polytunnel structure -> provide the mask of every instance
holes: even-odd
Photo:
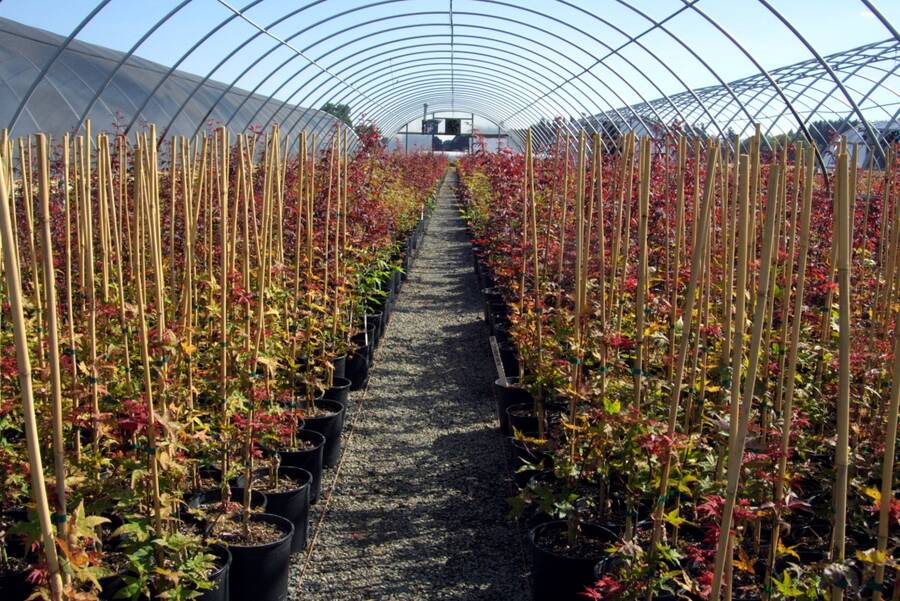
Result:
[[[0,0],[0,601],[582,601],[900,601],[900,0]]]
[[[897,119],[897,30],[890,19],[894,7],[861,0],[850,12],[878,24],[864,44],[819,50],[802,24],[793,22],[797,9],[764,0],[744,4],[739,11],[695,1],[585,3],[565,0],[522,4],[494,0],[342,2],[317,1],[293,4],[263,0],[245,3],[192,0],[140,6],[116,36],[119,52],[87,47],[81,37],[102,38],[99,23],[123,17],[122,3],[108,1],[68,8],[55,37],[7,22],[3,80],[8,92],[1,108],[6,126],[16,133],[33,129],[52,112],[54,130],[73,129],[101,111],[115,114],[127,130],[152,120],[163,132],[198,133],[210,122],[221,122],[236,131],[280,122],[289,135],[328,119],[315,111],[328,102],[352,107],[351,121],[368,120],[389,136],[422,113],[425,103],[431,111],[451,110],[476,114],[520,137],[527,126],[561,117],[567,128],[618,134],[631,129],[670,132],[676,127],[707,136],[747,135],[759,123],[766,134],[787,133],[808,139],[828,137],[818,130],[828,121],[839,131],[853,129],[881,157],[883,128]],[[752,20],[801,60],[784,65],[744,43],[732,30],[744,24],[733,19]],[[144,51],[165,44],[170,65],[152,65],[140,59]],[[738,71],[721,68],[724,56],[740,64]],[[538,130],[538,143],[548,143],[547,132]],[[52,110],[61,101],[66,110]]]

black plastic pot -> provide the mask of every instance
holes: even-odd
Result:
[[[519,404],[509,405],[506,410],[510,436],[516,430],[528,435],[534,435],[539,431],[538,424],[538,419],[533,412],[533,403],[529,402]]]
[[[377,326],[377,335],[379,340],[383,338],[388,318],[389,307],[385,300],[375,306],[370,307],[371,314],[376,315],[374,314],[380,315]]]
[[[328,399],[323,399],[317,403],[317,408],[332,412],[328,415],[316,416],[307,416],[305,429],[318,432],[326,438],[323,455],[323,466],[332,467],[336,465],[340,457],[341,451],[341,435],[343,426],[345,407],[342,403]]]
[[[355,344],[359,348],[365,348],[365,353],[367,361],[367,367],[372,367],[374,360],[374,352],[376,340],[375,335],[375,327],[370,323],[365,332],[360,332],[351,337],[351,343]]]
[[[217,483],[220,483],[222,478],[222,472],[221,468],[214,466],[202,466],[198,468],[198,474],[201,479],[210,479]]]
[[[525,464],[542,465],[545,469],[552,466],[552,462],[550,457],[538,447],[532,444],[528,444],[522,441],[510,438],[511,452],[511,468],[513,471],[513,480],[517,487],[521,489],[526,486],[531,478],[539,473],[541,469],[523,469]]]
[[[98,596],[99,599],[105,601],[109,601],[113,600],[119,591],[125,587],[125,581],[123,578],[122,574],[114,574],[99,578],[98,582],[100,586],[100,592]],[[4,601],[7,597],[3,596]],[[15,599],[15,597],[11,597],[11,599]]]
[[[512,431],[509,425],[509,417],[506,410],[511,406],[519,404],[528,404],[533,406],[533,396],[526,390],[517,386],[518,377],[506,378],[506,385],[502,384],[500,379],[495,380],[493,387],[501,433],[505,436],[512,436]]]
[[[254,514],[250,520],[265,522],[276,525],[284,535],[277,540],[266,544],[254,545],[228,544],[232,559],[229,579],[230,601],[282,601],[287,595],[291,548],[291,543],[294,527],[290,521],[282,517],[270,514]]]
[[[383,314],[383,318],[381,324],[381,331],[380,335],[382,338],[389,323],[393,313],[393,304],[387,298],[382,305],[381,310]]]
[[[357,349],[348,357],[347,368],[345,376],[351,381],[350,391],[360,390],[365,387],[368,380],[368,375],[369,367],[367,355],[368,350],[365,346]]]
[[[498,345],[502,364],[504,369],[504,373],[509,377],[514,376],[519,373],[519,367],[518,354],[515,346],[508,342],[501,342],[498,337]]]
[[[216,556],[218,568],[209,576],[212,583],[212,588],[204,591],[197,599],[200,601],[229,601],[229,576],[232,559],[231,554],[225,545],[213,544],[208,550],[209,553]]]
[[[289,520],[295,526],[291,544],[291,553],[300,551],[306,548],[308,528],[308,518],[310,502],[309,491],[313,478],[311,473],[302,468],[281,466],[279,470],[279,477],[288,477],[297,482],[297,487],[287,491],[278,492],[266,491],[267,506],[266,511],[271,514],[279,516]],[[268,470],[264,470],[266,474],[268,476]]]
[[[573,601],[585,599],[580,594],[586,587],[595,584],[595,565],[605,556],[602,551],[598,554],[585,557],[569,557],[558,553],[551,549],[542,548],[539,543],[543,534],[564,535],[567,527],[566,521],[552,521],[537,526],[530,531],[527,538],[532,558],[533,588],[533,601]],[[589,524],[582,524],[582,534],[611,543],[617,538],[613,532],[601,526]]]
[[[345,355],[332,359],[333,371],[333,377],[337,377],[341,378],[345,377],[346,365],[347,356]]]
[[[335,400],[346,405],[349,397],[349,392],[352,385],[352,381],[344,377],[338,377],[334,376],[332,380],[332,385],[324,394],[325,399]]]
[[[29,582],[28,575],[31,568],[30,567],[17,572],[0,573],[0,599],[12,601],[23,601],[31,595],[35,586]]]
[[[377,312],[366,315],[366,323],[367,327],[374,328],[373,336],[374,340],[374,344],[372,346],[377,346],[380,342],[383,331],[382,323],[383,313],[381,312]]]
[[[323,453],[325,445],[325,438],[321,433],[310,430],[304,429],[297,433],[298,439],[314,444],[311,448],[302,450],[280,451],[281,463],[282,467],[293,467],[300,468],[310,473],[312,477],[309,490],[311,504],[316,503],[319,496],[323,462]]]

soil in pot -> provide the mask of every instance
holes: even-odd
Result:
[[[254,489],[265,493],[267,500],[267,512],[288,519],[294,526],[291,548],[292,553],[300,551],[306,547],[308,527],[309,501],[309,490],[313,474],[301,468],[281,466],[278,471],[278,483],[273,483],[269,470],[259,470],[254,480]]]
[[[12,556],[0,565],[0,599],[7,600],[23,600],[28,598],[33,592],[33,585],[29,582],[28,577],[31,567],[30,563],[22,558]]]
[[[188,503],[189,511],[185,516],[186,521],[208,523],[212,518],[212,514],[240,511],[243,499],[243,490],[236,487],[230,487],[231,500],[226,504],[222,502],[221,489],[217,488],[204,491],[193,497]],[[267,498],[261,491],[251,490],[250,506],[252,511],[265,511],[267,504]],[[195,517],[199,515],[208,517]]]
[[[596,563],[606,556],[609,545],[616,540],[616,535],[605,527],[589,524],[582,524],[576,542],[572,547],[567,544],[567,521],[552,521],[537,526],[528,533],[528,544],[532,557],[532,567],[534,580],[533,597],[534,601],[573,601],[585,599],[580,593],[588,586],[594,584],[594,570]]]
[[[305,418],[306,424],[305,429],[318,432],[325,437],[325,442],[323,454],[323,466],[332,467],[336,465],[340,457],[341,449],[341,436],[343,425],[345,408],[343,404],[333,400],[323,399],[317,403],[315,409],[318,414],[307,413]]]
[[[349,398],[349,393],[352,383],[348,378],[334,376],[332,380],[332,385],[324,394],[324,398],[337,401],[345,405]]]
[[[253,514],[250,519],[250,534],[246,537],[240,520],[221,521],[213,535],[227,544],[232,557],[229,579],[230,597],[231,601],[280,601],[286,597],[288,585],[291,540],[293,535],[293,524],[285,518],[270,514]]]
[[[504,385],[499,378],[494,382],[493,387],[501,433],[505,436],[511,436],[512,432],[509,425],[509,418],[506,410],[512,405],[527,404],[533,406],[533,397],[528,391],[518,386],[518,377],[507,377]]]
[[[278,450],[281,460],[281,466],[301,468],[312,475],[309,492],[311,505],[316,503],[319,496],[323,462],[323,455],[325,444],[325,437],[318,432],[304,429],[297,433],[297,444],[296,448]]]

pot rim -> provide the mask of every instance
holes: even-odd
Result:
[[[276,540],[268,543],[258,544],[235,544],[225,543],[229,549],[251,550],[249,549],[263,550],[267,550],[278,546],[286,541],[292,538],[294,531],[294,526],[292,522],[283,517],[268,513],[255,513],[250,516],[250,521],[263,521],[280,526],[283,533],[283,536]],[[287,530],[285,533],[285,526],[287,526]]]

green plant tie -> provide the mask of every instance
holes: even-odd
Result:
[[[637,377],[639,377],[643,375],[642,369],[638,368],[631,368],[631,375]]]
[[[64,514],[58,513],[52,513],[51,516],[51,522],[58,525],[66,523],[67,519],[67,515],[63,513]]]
[[[881,583],[877,582],[873,576],[866,582],[865,586],[865,590],[874,592],[877,591],[882,593],[886,592],[886,588],[883,582]]]
[[[90,384],[94,384],[98,383],[98,379],[96,377],[92,376],[88,376],[87,379],[88,383]]]

